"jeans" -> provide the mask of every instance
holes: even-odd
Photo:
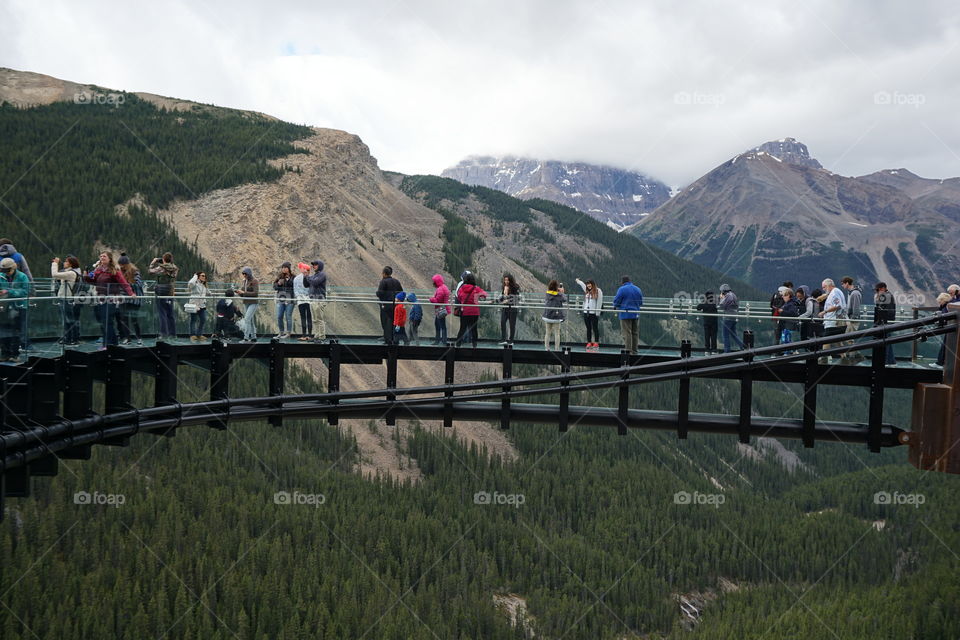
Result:
[[[293,302],[277,300],[276,305],[276,315],[278,330],[278,334],[290,333],[293,332],[293,314],[294,306]]]
[[[479,318],[478,314],[469,316],[460,316],[460,324],[456,341],[456,346],[460,346],[460,344],[469,340],[471,341],[473,346],[476,347],[478,338],[477,331],[477,325]]]
[[[706,351],[711,352],[717,351],[717,324],[704,324],[704,346]]]
[[[620,318],[621,328],[624,344],[624,348],[630,353],[636,353],[639,345],[639,318],[628,318],[626,319]]]
[[[737,318],[734,317],[726,318],[722,318],[722,330],[723,336],[724,352],[731,352],[731,342],[736,343],[740,349],[744,349],[745,345],[738,336],[736,331],[737,327]]]
[[[118,327],[121,340],[127,340],[134,334],[138,340],[142,338],[142,332],[139,321],[139,306],[128,304],[121,304],[118,316]]]
[[[326,340],[326,326],[324,309],[327,303],[325,299],[315,299],[311,301],[311,310],[312,326],[315,338],[319,340]]]
[[[383,332],[384,342],[389,345],[393,343],[393,327],[394,305],[390,303],[380,305],[380,315],[381,325]]]
[[[78,344],[80,335],[80,318],[83,306],[65,300],[61,300],[61,311],[63,323],[63,340],[65,344]]]
[[[174,314],[174,302],[172,298],[156,297],[156,305],[159,325],[158,330],[158,334],[159,338],[172,338],[176,337],[176,328]]]
[[[544,346],[548,351],[551,337],[553,336],[555,344],[555,350],[559,350],[561,342],[561,323],[557,322],[545,322]]]
[[[409,340],[413,342],[415,345],[419,346],[419,328],[421,324],[422,320],[418,320],[414,321],[408,321],[408,332]]]
[[[255,320],[255,316],[258,306],[257,302],[250,304],[246,304],[244,312],[243,321],[244,339],[249,340],[256,340],[257,336]]]
[[[599,329],[599,316],[591,313],[585,313],[583,316],[584,322],[586,329],[586,340],[588,343],[593,342],[599,343],[600,338]]]
[[[298,303],[297,306],[300,316],[301,332],[301,336],[311,336],[313,332],[313,326],[311,308],[311,303]]]
[[[97,319],[101,326],[101,330],[103,338],[103,346],[112,345],[117,345],[117,337],[114,323],[117,312],[117,306],[109,303],[102,303],[97,305],[95,310]]]
[[[435,315],[435,344],[445,345],[448,339],[447,328],[446,315],[443,316]]]
[[[512,343],[515,339],[517,315],[517,311],[516,307],[506,307],[501,309],[500,330],[501,328],[501,341],[507,342],[508,341]],[[507,329],[509,325],[509,339],[507,336]]]
[[[190,314],[190,335],[199,337],[203,334],[205,325],[206,313],[206,308],[199,308],[194,314]]]

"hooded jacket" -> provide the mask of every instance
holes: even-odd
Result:
[[[9,257],[17,263],[17,268],[26,275],[29,281],[33,282],[33,277],[25,257],[20,253],[16,249],[12,244],[0,245],[0,259]]]
[[[240,289],[234,292],[240,295],[244,305],[257,304],[259,297],[259,283],[257,279],[253,277],[253,270],[249,267],[244,267],[241,272],[247,277],[242,284]]]
[[[469,284],[463,284],[457,296],[457,302],[463,306],[461,316],[480,316],[480,310],[477,304],[479,298],[487,298],[487,292],[478,286]]]
[[[546,307],[543,312],[542,319],[548,323],[558,323],[563,322],[566,318],[566,311],[564,307],[567,301],[567,295],[554,290],[546,290],[544,305]]]
[[[444,281],[443,276],[439,274],[435,274],[431,280],[436,288],[433,296],[429,298],[429,301],[437,305],[436,309],[444,308],[447,314],[451,314],[451,308],[448,304],[450,300],[450,292]]]
[[[308,294],[311,299],[318,300],[322,300],[326,298],[327,292],[327,276],[324,270],[324,265],[323,261],[318,260],[316,271],[308,275],[304,276],[304,283],[308,290]]]
[[[164,262],[159,258],[154,258],[149,265],[148,272],[157,276],[154,293],[159,296],[169,296],[174,295],[174,285],[179,269],[173,262]]]

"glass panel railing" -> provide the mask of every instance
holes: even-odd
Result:
[[[345,342],[373,343],[385,340],[381,303],[374,298],[374,289],[358,290],[347,296],[333,288],[324,302],[282,304],[272,295],[261,295],[255,307],[234,296],[212,293],[204,302],[206,308],[192,309],[190,296],[157,297],[151,293],[140,297],[83,295],[74,298],[39,295],[14,300],[0,298],[0,344],[5,345],[1,360],[31,356],[58,356],[66,349],[97,350],[106,344],[153,345],[158,338],[184,343],[194,340],[210,340],[214,335],[236,341],[248,337],[264,341],[283,335],[282,341],[337,338]],[[559,334],[560,345],[583,351],[588,343],[600,343],[599,350],[616,353],[625,345],[618,311],[604,309],[594,322],[571,303],[564,308],[564,322],[550,323],[543,321],[545,306],[540,296],[527,295],[517,307],[481,302],[475,325],[472,319],[450,314],[439,321],[450,341],[460,336],[469,347],[474,340],[460,331],[461,324],[475,326],[478,348],[499,348],[501,341],[513,339],[517,348],[556,349]],[[704,324],[716,320],[718,348],[723,349],[723,317],[703,315],[692,305],[662,305],[650,300],[638,313],[639,347],[668,355],[676,354],[682,340],[691,340],[695,355],[705,352]],[[408,320],[402,337],[393,332],[393,314],[387,316],[387,337],[427,346],[437,339],[436,306],[428,302],[430,290],[418,296],[422,317],[418,328],[414,331],[411,305],[405,304]],[[768,315],[744,312],[736,318],[735,336],[751,330],[756,347],[774,344],[777,334],[776,320]],[[897,345],[895,351],[902,361],[934,361],[943,339],[938,338]],[[8,321],[11,306],[19,309],[16,322]],[[864,318],[857,323],[860,328],[872,326],[872,321]],[[919,318],[936,311],[928,309],[916,312]],[[253,325],[249,325],[250,310],[254,310]],[[803,337],[797,328],[793,341]],[[814,334],[814,323],[806,323]]]

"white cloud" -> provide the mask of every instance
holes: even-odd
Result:
[[[801,139],[830,170],[853,175],[902,165],[931,178],[960,174],[960,130],[953,124],[960,91],[960,21],[951,3],[711,2],[657,3],[610,2],[420,2],[412,1],[244,3],[240,2],[88,3],[12,1],[0,8],[0,61],[2,65],[115,88],[146,91],[270,113],[295,122],[344,129],[361,136],[385,169],[436,173],[466,155],[514,153],[611,164],[644,170],[672,184],[685,184],[745,148],[787,135]],[[900,104],[877,104],[876,93],[915,97]]]

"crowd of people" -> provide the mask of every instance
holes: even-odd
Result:
[[[119,344],[143,344],[142,318],[146,285],[140,270],[125,253],[115,260],[112,251],[102,251],[97,262],[85,270],[75,255],[51,260],[50,273],[59,300],[63,327],[60,343],[70,346],[80,343],[80,325],[84,307],[91,306],[100,330],[100,349]],[[176,286],[180,271],[169,251],[151,260],[146,271],[154,282],[152,293],[158,340],[170,340],[178,337],[176,305],[182,301],[191,341],[202,342],[212,337],[249,343],[257,340],[256,314],[261,298],[261,283],[250,266],[242,268],[239,284],[212,291],[205,271],[194,272],[187,282],[185,296],[177,296]],[[786,344],[819,336],[837,336],[837,344],[851,344],[839,336],[863,328],[868,321],[862,318],[863,293],[852,277],[842,277],[838,286],[828,277],[817,288],[785,282],[770,299],[777,343]],[[475,274],[466,269],[451,290],[442,274],[432,276],[433,291],[426,310],[434,315],[434,334],[430,345],[447,345],[449,315],[459,319],[454,345],[478,345],[481,305],[496,304],[500,314],[500,345],[514,344],[521,303],[539,302],[539,296],[522,298],[522,289],[512,274],[504,273],[494,294],[480,287]],[[272,280],[277,331],[273,338],[306,341],[326,341],[327,276],[322,260],[282,263]],[[33,277],[26,259],[8,239],[0,239],[0,360],[16,361],[22,348],[29,348],[27,326],[28,306],[23,300],[31,295]],[[600,348],[600,316],[605,310],[618,313],[623,349],[636,354],[640,346],[639,318],[644,302],[642,290],[625,275],[607,308],[602,290],[593,279],[575,279],[581,293],[578,312],[583,320],[587,351]],[[376,292],[384,344],[419,345],[425,304],[403,287],[390,266],[384,266]],[[736,330],[741,303],[729,284],[721,284],[718,296],[709,290],[695,307],[702,315],[705,353],[718,353],[718,332],[726,353],[745,346]],[[544,350],[561,349],[561,325],[567,320],[569,299],[564,284],[553,278],[547,285],[540,305]],[[884,282],[874,285],[872,325],[883,325],[896,319],[896,301]],[[950,302],[960,302],[960,285],[952,285],[936,299],[942,312]],[[863,357],[853,351],[843,359],[854,361]],[[888,347],[887,362],[894,363],[892,347]],[[945,349],[941,348],[937,363],[942,367]],[[295,312],[299,323],[299,332],[295,329]]]

